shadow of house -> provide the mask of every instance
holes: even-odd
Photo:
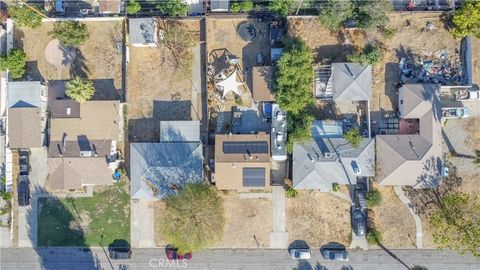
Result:
[[[385,64],[385,74],[384,72],[385,80],[385,90],[384,94],[388,97],[392,105],[393,110],[395,111],[397,110],[398,98],[397,86],[399,83],[400,70],[398,64],[399,63],[394,63],[390,62]]]
[[[31,81],[44,81],[44,79],[38,67],[38,61],[27,61],[26,64],[26,69],[24,77],[28,80]]]
[[[84,232],[81,226],[77,226],[78,224],[74,216],[76,213],[61,203],[58,198],[53,197],[39,186],[36,186],[31,189],[32,207],[27,211],[28,235],[30,239],[37,239],[37,245],[32,248],[39,257],[39,261],[42,269],[49,270],[55,270],[65,268],[65,262],[74,263],[77,268],[89,270],[98,270],[103,269],[100,265],[98,258],[93,254],[89,248],[77,249],[79,248],[63,248],[62,253],[56,249],[48,248],[61,246],[66,247],[70,246],[75,247],[83,247],[87,246]]]

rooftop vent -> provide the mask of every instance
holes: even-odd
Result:
[[[69,107],[66,107],[66,114],[69,115],[71,114],[71,107],[67,106]]]
[[[331,152],[325,152],[324,156],[326,157],[324,158],[332,158],[333,157],[333,153]]]

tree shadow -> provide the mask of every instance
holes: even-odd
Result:
[[[82,53],[80,49],[76,48],[75,48],[68,54],[73,54],[75,58],[71,61],[70,68],[70,76],[72,77],[79,76],[83,78],[87,78],[90,73],[90,72],[86,64],[86,60]]]
[[[74,215],[65,205],[59,202],[59,198],[55,197],[47,192],[41,187],[38,185],[31,187],[31,207],[27,209],[26,217],[28,232],[28,236],[34,244],[33,248],[40,259],[41,269],[53,270],[68,267],[75,263],[76,267],[83,269],[102,269],[99,263],[98,257],[87,247],[84,231],[76,222]],[[61,249],[55,247],[62,247]]]
[[[39,81],[43,82],[45,80],[44,79],[38,67],[38,61],[34,60],[36,61],[27,61],[26,64],[26,68],[24,78],[28,81]]]

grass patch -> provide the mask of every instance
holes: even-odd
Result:
[[[68,198],[64,199],[48,198],[39,198],[38,227],[38,246],[99,246],[103,236],[103,245],[107,245],[111,243],[116,239],[124,239],[130,242],[130,197],[124,188],[125,182],[124,181],[114,185],[102,192],[94,193],[93,197],[87,198]]]

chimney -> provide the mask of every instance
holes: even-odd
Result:
[[[66,108],[66,114],[69,115],[71,114],[71,108],[72,107],[68,106]]]

